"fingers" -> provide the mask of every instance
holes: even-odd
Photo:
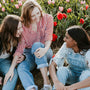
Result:
[[[21,54],[18,58],[18,61],[17,59],[16,63],[20,63],[24,60],[24,56],[22,55]]]
[[[6,84],[9,78],[7,75],[6,75],[4,79],[4,86]]]
[[[10,82],[11,81],[14,75],[13,73],[10,78]]]
[[[10,77],[10,81],[11,81],[14,75],[14,73],[10,76],[7,75],[7,73],[4,79],[4,86],[6,84]]]
[[[40,49],[37,49],[34,53],[34,55],[38,58],[42,57],[41,56],[40,53]]]
[[[39,48],[34,52],[36,53],[41,49]]]
[[[24,60],[17,60],[16,64],[17,63],[20,63]]]

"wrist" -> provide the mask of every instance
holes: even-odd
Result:
[[[73,85],[68,86],[74,90],[76,90],[78,89],[74,86],[76,85],[71,84]]]
[[[57,82],[58,84],[59,80],[53,80],[55,85]]]
[[[14,67],[11,66],[9,70],[10,71],[14,71]]]
[[[47,47],[45,47],[45,52],[47,52],[49,48]]]

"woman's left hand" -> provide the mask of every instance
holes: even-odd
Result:
[[[18,55],[17,63],[21,63],[25,58],[25,55],[20,55],[19,57]]]
[[[14,75],[14,71],[13,70],[9,70],[5,76],[4,81],[4,86],[6,84],[9,79],[11,80],[9,81],[11,81]]]
[[[38,58],[40,58],[44,56],[46,52],[46,49],[44,48],[38,48],[34,53],[34,55]]]

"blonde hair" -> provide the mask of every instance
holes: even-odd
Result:
[[[41,7],[36,1],[32,0],[28,0],[23,4],[21,14],[21,20],[23,24],[27,27],[29,27],[29,25],[32,21],[31,18],[31,14],[34,8],[36,7],[40,10],[41,14],[41,18],[42,16],[42,8]]]

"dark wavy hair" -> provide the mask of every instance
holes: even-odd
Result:
[[[10,53],[11,45],[12,43],[12,47],[16,47],[20,38],[17,38],[16,36],[18,24],[20,20],[20,17],[16,15],[7,15],[2,22],[2,24],[0,26],[0,40],[1,38],[0,42],[2,43],[2,50],[3,54],[6,50],[7,53]]]
[[[90,37],[84,29],[85,28],[83,28],[79,26],[75,26],[77,25],[73,26],[72,26],[67,29],[66,30],[71,37],[76,41],[79,49],[82,50],[86,50],[90,49]]]

